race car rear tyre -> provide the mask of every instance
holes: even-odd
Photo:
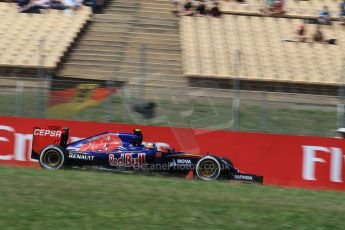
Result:
[[[64,150],[62,147],[55,145],[52,145],[48,146],[42,151],[40,155],[39,162],[42,168],[49,170],[57,170],[62,168],[65,162],[65,157]]]
[[[221,166],[219,162],[215,157],[211,156],[205,156],[199,160],[196,166],[196,174],[199,179],[206,181],[211,181],[216,179],[219,177],[221,170]]]

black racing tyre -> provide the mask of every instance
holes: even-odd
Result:
[[[198,162],[195,169],[197,177],[202,180],[207,181],[211,181],[216,179],[219,177],[221,170],[221,166],[219,162],[216,157],[212,156],[204,156],[206,157],[201,158]]]
[[[63,148],[59,146],[55,145],[52,145],[48,146],[42,151],[40,155],[39,162],[42,168],[49,170],[57,170],[62,168],[65,162],[65,156],[64,152],[65,152]]]

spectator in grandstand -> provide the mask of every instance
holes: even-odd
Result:
[[[281,0],[276,0],[278,1],[274,1],[273,9],[272,14],[274,16],[278,15],[282,15],[284,13],[283,8],[283,1]]]
[[[51,1],[49,0],[31,0],[29,3],[20,8],[20,12],[23,13],[40,13],[41,9],[48,9],[50,7]]]
[[[327,43],[332,45],[336,45],[336,39],[325,39],[325,38],[322,31],[321,32],[321,27],[319,26],[317,26],[316,31],[313,36],[313,41],[319,43]]]
[[[340,5],[340,20],[344,26],[345,24],[345,0],[343,0],[343,1]]]
[[[183,10],[176,15],[180,16],[193,16],[194,14],[192,2],[191,0],[186,0],[186,1],[183,7]]]
[[[322,24],[330,25],[331,24],[331,20],[330,13],[328,7],[329,6],[323,6],[322,12],[321,10],[319,16],[318,21],[321,25]]]
[[[303,24],[301,24],[298,29],[297,32],[297,41],[301,42],[305,42],[307,41],[306,32],[305,25]]]
[[[192,2],[191,0],[186,0],[186,3],[184,5],[184,11],[191,11],[193,7]]]
[[[200,0],[202,1],[199,1],[199,3],[195,10],[195,16],[206,16],[207,12],[206,10],[206,6],[204,2],[204,0]]]
[[[317,26],[316,30],[313,36],[313,40],[314,42],[323,43],[324,41],[324,36],[320,28],[320,26]]]
[[[80,9],[80,8],[82,5],[82,0],[63,0],[63,3],[65,7],[69,9],[76,10]]]
[[[20,12],[25,13],[39,13],[43,9],[67,10],[67,13],[69,13],[73,14],[73,10],[76,10],[80,8],[82,4],[81,0],[32,0],[29,2],[24,2],[27,0],[23,0],[20,2],[18,2],[18,4],[21,8],[20,7]]]
[[[230,2],[230,1],[238,3],[245,3],[245,0],[225,0],[225,2]]]
[[[282,41],[289,42],[306,42],[307,40],[306,32],[306,28],[304,23],[302,23],[302,24],[298,26],[296,33],[293,37],[287,37],[282,39]]]
[[[175,8],[177,9],[179,5],[180,0],[171,0],[172,3]]]
[[[18,0],[17,3],[17,4],[19,7],[23,7],[28,4],[29,4],[30,0]]]
[[[101,13],[106,3],[106,1],[104,0],[80,0],[83,4],[91,7],[94,14],[95,13]]]
[[[266,4],[269,6],[272,6],[274,4],[274,0],[266,0]]]
[[[68,8],[67,7],[64,3],[59,0],[52,0],[52,1],[49,8],[52,9],[60,10],[64,10]]]
[[[179,6],[180,2],[179,0],[173,0],[171,1],[174,8],[173,7],[172,13],[176,15],[177,17],[180,12]]]
[[[171,0],[172,4],[174,8],[172,11],[176,16],[179,12],[179,5],[180,1],[178,0]]]
[[[219,4],[218,2],[214,2],[214,5],[209,12],[209,16],[210,15],[213,17],[219,17],[221,16],[221,12],[218,6]]]
[[[265,8],[264,9],[260,9],[260,11],[266,15],[271,16],[278,16],[284,14],[284,12],[283,8],[284,4],[283,0],[275,0],[273,1],[268,1],[268,6]]]

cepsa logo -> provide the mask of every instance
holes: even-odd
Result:
[[[31,153],[32,139],[33,137],[32,133],[28,134],[17,132],[15,128],[11,126],[5,125],[0,125],[0,160],[11,161],[11,160],[20,161],[37,161],[31,159]],[[37,128],[36,134],[40,135],[62,135],[57,133],[52,134],[48,133],[46,134],[46,131],[42,131]],[[71,142],[83,139],[78,137],[71,137]]]
[[[34,131],[34,135],[37,136],[44,136],[57,137],[61,137],[61,133],[63,133],[59,130],[53,130],[39,129],[35,129]]]
[[[302,176],[304,180],[309,180],[313,181],[317,180],[316,175],[316,169],[320,167],[316,167],[317,163],[328,164],[329,166],[329,180],[332,182],[343,183],[343,166],[345,157],[342,152],[341,148],[331,147],[327,148],[322,146],[310,146],[304,145],[306,146],[302,146],[303,150],[303,159],[302,172]],[[315,154],[318,153],[318,156]]]

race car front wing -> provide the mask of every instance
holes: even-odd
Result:
[[[244,174],[241,173],[237,174],[233,174],[230,179],[230,180],[242,182],[247,183],[254,183],[263,184],[263,176],[259,176],[252,174]]]

